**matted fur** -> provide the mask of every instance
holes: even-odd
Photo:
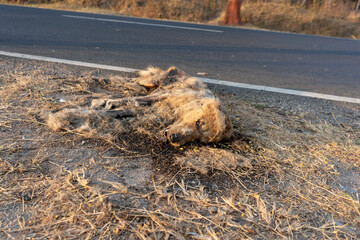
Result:
[[[206,86],[197,78],[192,77],[188,75],[176,68],[172,67],[165,71],[158,68],[150,67],[145,70],[139,71],[139,77],[133,80],[133,82],[125,84],[130,90],[137,91],[140,96],[115,99],[107,98],[93,100],[91,106],[85,109],[65,109],[57,113],[50,114],[48,118],[48,124],[50,128],[56,131],[62,129],[76,131],[99,132],[98,126],[103,126],[109,123],[109,128],[115,127],[114,122],[126,122],[126,124],[119,124],[119,126],[127,126],[127,128],[122,127],[122,131],[129,131],[136,130],[142,127],[147,131],[155,135],[160,139],[163,133],[167,140],[174,146],[179,146],[192,141],[198,140],[204,143],[217,142],[230,138],[232,129],[230,119],[220,102]],[[118,130],[114,131],[119,134]]]

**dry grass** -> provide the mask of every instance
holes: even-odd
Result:
[[[261,1],[250,0],[243,2],[242,9],[242,20],[246,27],[258,27],[267,29],[291,32],[341,37],[360,39],[360,12],[355,12],[356,1],[325,0],[321,1],[287,1],[283,0]],[[68,0],[60,1],[54,0],[50,1],[34,0],[22,0],[17,3],[35,4],[35,6],[47,7],[60,9],[75,10],[116,14],[121,14],[133,16],[162,19],[168,19],[186,21],[211,23],[212,24],[221,24],[224,17],[224,11],[227,1],[225,0],[208,0],[188,1],[173,0],[169,1],[161,0],[154,1],[142,0],[128,0],[110,1],[88,0]],[[10,0],[0,0],[4,2],[15,2]]]
[[[314,124],[303,116],[252,105],[227,94],[219,95],[231,113],[235,134],[231,141],[206,146],[196,143],[177,149],[135,132],[132,137],[125,135],[110,139],[67,133],[52,133],[44,124],[40,113],[80,104],[87,105],[89,99],[107,94],[114,94],[115,89],[105,85],[100,88],[92,83],[99,73],[85,73],[77,74],[65,68],[53,65],[42,66],[37,70],[26,69],[28,65],[15,65],[11,62],[1,61],[0,95],[5,97],[0,99],[0,238],[19,239],[229,239],[356,239],[360,232],[360,208],[359,195],[341,188],[343,178],[353,172],[358,177],[360,162],[359,129],[351,126],[337,127],[324,122]],[[118,95],[127,94],[118,89]]]
[[[264,2],[266,1],[254,2],[246,1],[243,7],[243,14],[244,22],[250,23],[256,26],[263,28],[282,31],[320,35],[360,39],[360,30],[359,26],[360,18],[360,13],[356,13],[352,10],[354,7],[349,5],[349,3],[344,1],[335,1],[331,7],[324,6],[320,7],[310,6],[306,8],[295,4],[291,4],[288,2],[280,1]]]

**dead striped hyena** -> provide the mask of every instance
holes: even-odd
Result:
[[[57,113],[50,115],[48,122],[50,127],[55,130],[63,128],[69,128],[70,121],[68,121],[69,117],[83,119],[87,117],[86,124],[79,124],[72,130],[78,130],[91,128],[91,124],[90,117],[95,118],[103,117],[116,119],[120,120],[129,116],[135,118],[142,111],[160,116],[168,124],[158,131],[165,134],[167,140],[174,146],[179,146],[192,141],[198,140],[204,143],[216,142],[230,138],[232,127],[230,119],[220,102],[199,78],[189,76],[175,67],[171,67],[165,71],[158,68],[150,67],[145,70],[138,72],[139,76],[131,83],[123,83],[129,88],[141,94],[141,96],[116,99],[99,99],[93,100],[90,109],[72,110],[63,110]],[[142,122],[149,115],[143,114]]]

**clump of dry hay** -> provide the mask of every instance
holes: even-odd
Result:
[[[231,151],[222,149],[218,149],[207,147],[203,147],[199,149],[196,148],[191,151],[185,153],[185,156],[178,156],[175,161],[178,164],[184,167],[187,167],[196,170],[202,174],[208,174],[209,170],[229,171],[229,169],[235,170],[238,167],[248,168],[252,169],[252,166],[249,159],[241,155],[232,153]]]
[[[135,96],[133,91],[112,91],[113,85],[107,83],[96,89],[92,81],[109,81],[107,76],[99,78],[98,73],[82,73],[77,75],[71,70],[51,64],[39,66],[38,70],[31,70],[7,60],[0,65],[0,95],[5,97],[0,99],[0,239],[57,239],[108,239],[113,238],[136,239],[359,239],[360,225],[359,179],[360,149],[360,129],[350,125],[338,126],[319,121],[315,123],[308,120],[305,115],[254,105],[229,94],[218,95],[226,105],[231,115],[235,133],[231,141],[204,146],[198,143],[185,146],[175,151],[166,144],[162,145],[151,139],[151,133],[144,135],[147,128],[141,125],[134,138],[122,133],[116,138],[107,138],[106,134],[99,136],[68,132],[49,133],[41,116],[42,110],[57,112],[62,109],[89,105],[92,99],[99,98],[112,94],[116,97]],[[347,180],[352,181],[354,185],[349,185]],[[142,135],[138,132],[143,127]]]

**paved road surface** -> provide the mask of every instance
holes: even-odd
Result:
[[[311,36],[205,25],[124,17],[49,10],[14,6],[0,5],[0,50],[5,51],[30,54],[135,68],[144,68],[149,65],[164,67],[174,65],[194,75],[198,72],[205,72],[210,74],[206,77],[231,81],[330,94],[358,98],[360,97],[360,41],[356,40]]]

